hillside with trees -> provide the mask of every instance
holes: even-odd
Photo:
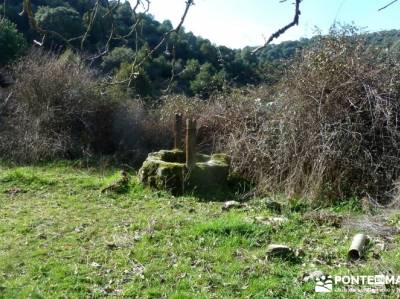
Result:
[[[136,13],[128,1],[123,3],[108,1],[64,1],[60,0],[32,1],[32,11],[38,26],[48,31],[58,33],[44,35],[30,27],[28,18],[21,14],[23,6],[21,1],[13,0],[0,5],[0,13],[9,19],[2,24],[6,30],[0,37],[0,43],[2,50],[1,65],[5,65],[21,55],[28,48],[36,45],[60,54],[70,47],[77,49],[83,55],[85,62],[97,69],[103,77],[115,77],[122,81],[130,74],[134,61],[142,60],[163,38],[165,34],[174,28],[169,20],[161,22],[155,20],[153,16],[147,13]],[[197,95],[204,98],[227,87],[238,87],[263,83],[274,84],[282,77],[285,64],[294,57],[296,53],[309,46],[314,41],[307,39],[271,44],[259,55],[252,54],[254,48],[230,49],[224,46],[216,46],[206,39],[196,36],[191,32],[186,32],[183,27],[179,32],[173,32],[165,43],[151,55],[151,59],[146,60],[135,72],[138,77],[136,83],[130,85],[129,92],[142,98],[153,98],[165,93],[183,93],[190,96]],[[400,38],[397,30],[368,34],[367,38],[372,47],[396,47]],[[110,7],[116,7],[109,11]],[[85,40],[81,39],[84,34]]]
[[[6,0],[0,6],[0,298],[320,298],[318,291],[333,291],[326,298],[358,298],[376,294],[389,298],[400,298],[393,274],[400,272],[400,30],[367,33],[353,26],[333,26],[326,36],[320,33],[309,39],[270,43],[300,22],[300,0],[294,0],[295,17],[271,35],[262,46],[237,49],[219,46],[184,29],[185,19],[194,0],[182,0],[186,5],[179,24],[156,20],[149,12],[150,1],[67,0]],[[376,284],[332,283],[331,277],[352,277],[379,278]],[[381,9],[386,9],[400,1],[394,0]]]
[[[170,21],[158,22],[149,13],[134,13],[129,2],[125,2],[112,11],[110,17],[106,6],[114,6],[116,2],[100,2],[95,20],[91,16],[94,4],[89,1],[48,1],[32,1],[32,10],[37,24],[44,29],[61,35],[63,39],[57,36],[47,35],[43,42],[43,47],[60,54],[69,46],[79,49],[89,64],[97,69],[104,76],[117,76],[121,81],[130,68],[134,60],[142,60],[149,50],[154,48],[168,31],[174,29]],[[145,62],[137,70],[139,83],[131,87],[131,92],[142,97],[150,97],[159,96],[163,90],[207,97],[214,91],[221,91],[226,83],[232,86],[243,86],[247,84],[259,84],[263,79],[263,69],[273,69],[278,60],[291,57],[295,48],[299,48],[302,42],[293,42],[273,48],[261,59],[251,55],[251,49],[230,49],[226,47],[213,45],[209,40],[197,36],[183,29],[172,33],[164,44],[152,54],[152,59]],[[0,11],[13,23],[29,45],[42,42],[42,35],[30,27],[27,18],[18,14],[23,10],[21,1],[7,1],[6,7],[0,5]],[[9,60],[1,62],[4,64],[18,55],[22,45],[8,43],[10,47],[14,47],[15,53],[6,54]],[[82,36],[87,27],[91,27],[83,43],[74,38]],[[116,31],[112,39],[108,40],[112,29]]]

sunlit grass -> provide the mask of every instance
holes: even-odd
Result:
[[[140,185],[133,172],[127,192],[102,194],[100,190],[120,178],[118,169],[82,168],[72,163],[62,162],[39,166],[13,167],[0,167],[0,298],[101,298],[106,297],[157,298],[301,298],[305,296],[318,298],[314,291],[314,282],[303,283],[302,278],[307,271],[318,269],[330,274],[377,274],[390,268],[394,273],[400,272],[398,238],[378,261],[369,255],[367,259],[357,264],[349,264],[346,259],[346,251],[349,244],[349,233],[343,228],[330,227],[303,220],[302,214],[310,207],[300,206],[298,202],[285,203],[281,215],[265,207],[263,199],[251,200],[245,208],[222,211],[222,202],[205,201],[189,196],[176,198],[165,192],[155,192]],[[297,261],[266,260],[266,249],[269,243],[282,243],[305,251]],[[281,225],[268,225],[255,221],[256,216],[284,216],[289,220]],[[332,209],[339,214],[357,213],[352,207],[345,205]],[[335,294],[323,298],[349,298],[349,294]]]

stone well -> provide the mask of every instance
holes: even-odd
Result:
[[[229,172],[230,159],[228,155],[222,154],[207,155],[195,153],[195,162],[192,166],[188,168],[184,151],[176,149],[174,150],[163,150],[156,152],[150,153],[145,161],[139,171],[139,178],[142,183],[161,190],[167,190],[177,194],[187,191],[205,191],[226,185]]]

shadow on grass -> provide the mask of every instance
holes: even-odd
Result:
[[[222,186],[213,187],[209,189],[200,188],[196,189],[196,188],[189,191],[184,192],[181,196],[190,196],[195,197],[199,199],[199,201],[205,201],[224,202],[229,200],[244,201],[245,195],[251,191],[254,186],[252,183],[245,179],[235,175],[230,175],[227,184]]]
[[[134,163],[130,163],[125,160],[121,160],[118,156],[108,155],[103,155],[101,156],[97,155],[84,158],[74,159],[60,159],[44,160],[32,162],[21,162],[9,160],[0,160],[1,165],[6,168],[25,167],[36,167],[43,168],[47,167],[51,168],[64,167],[69,167],[80,170],[86,170],[95,173],[113,172],[117,170],[121,170],[124,169],[130,172],[136,173],[139,168],[141,163],[138,162]]]
[[[33,163],[20,163],[13,161],[8,161],[4,160],[0,161],[1,165],[6,168],[25,167],[33,167],[49,169],[53,168],[61,172],[63,168],[81,171],[85,171],[91,174],[111,175],[117,171],[122,170],[128,171],[129,175],[137,175],[138,165],[134,164],[131,165],[119,160],[117,156],[93,156],[91,157],[73,160],[54,160],[40,161]],[[229,200],[244,201],[246,196],[254,186],[252,183],[236,175],[231,174],[226,185],[211,187],[207,189],[203,188],[193,188],[182,193],[176,194],[163,190],[159,190],[153,189],[154,192],[160,191],[169,193],[175,196],[188,196],[197,198],[200,201],[224,202]],[[128,184],[122,184],[113,188],[107,189],[107,186],[102,186],[106,194],[126,194],[130,192],[131,186]]]

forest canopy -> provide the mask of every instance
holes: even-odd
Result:
[[[103,76],[117,78],[120,82],[129,81],[129,91],[131,95],[143,98],[154,98],[164,92],[181,93],[191,96],[196,95],[206,99],[211,94],[222,90],[226,87],[239,87],[263,83],[274,84],[282,77],[285,63],[293,57],[296,52],[310,45],[314,39],[301,39],[297,41],[288,41],[277,44],[270,44],[255,56],[253,48],[233,49],[213,44],[207,39],[197,36],[181,27],[178,31],[173,31],[172,23],[168,20],[159,23],[151,14],[144,12],[138,14],[129,2],[82,0],[67,1],[59,0],[31,0],[34,21],[39,28],[49,34],[44,34],[33,29],[28,18],[24,13],[22,1],[9,0],[0,5],[1,14],[8,20],[1,23],[4,28],[0,37],[0,45],[3,52],[0,62],[3,66],[21,56],[27,45],[39,45],[60,54],[68,47],[77,48],[87,62],[98,70]],[[369,42],[383,46],[392,46],[399,37],[399,32],[393,31],[369,34]],[[151,59],[146,59],[152,49],[156,49],[151,55]],[[168,35],[167,39],[157,48],[158,44]],[[137,82],[131,83],[133,73]],[[142,61],[139,66],[136,61]]]

